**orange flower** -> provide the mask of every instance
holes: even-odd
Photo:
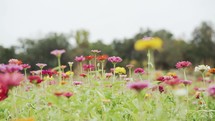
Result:
[[[87,60],[91,60],[95,57],[90,55],[89,56],[85,56],[85,59]]]
[[[212,68],[208,71],[212,74],[215,74],[215,68]]]
[[[98,62],[99,61],[103,61],[107,59],[108,57],[108,55],[101,55],[97,57]]]

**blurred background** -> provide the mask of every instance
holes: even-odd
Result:
[[[43,63],[47,63],[49,67],[53,67],[57,65],[56,58],[49,52],[55,49],[65,49],[66,51],[62,59],[62,63],[66,65],[68,61],[74,61],[74,56],[89,55],[90,50],[95,49],[102,50],[102,54],[106,54],[110,56],[120,56],[124,61],[118,65],[123,66],[127,64],[133,64],[137,67],[146,65],[146,52],[138,52],[134,50],[134,45],[135,41],[146,36],[159,37],[165,42],[161,51],[155,51],[155,61],[157,69],[167,69],[174,68],[175,63],[182,60],[190,60],[194,65],[199,64],[207,64],[213,67],[215,66],[215,35],[214,31],[215,15],[215,0],[126,0],[41,0],[0,0],[0,63],[7,63],[8,59],[15,58],[19,59],[26,63],[31,64],[32,70],[35,69],[35,64],[39,62]],[[107,69],[111,66],[108,62]]]

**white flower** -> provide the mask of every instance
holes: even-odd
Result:
[[[194,71],[197,72],[204,72],[209,70],[210,68],[210,66],[206,65],[199,65],[197,66],[196,66]]]

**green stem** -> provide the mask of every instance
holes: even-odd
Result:
[[[202,78],[204,86],[205,87],[206,87],[205,76],[204,77],[204,72],[200,73],[202,74]]]
[[[24,69],[25,79],[26,82],[27,80],[27,69]]]
[[[114,70],[113,81],[112,80],[113,84],[115,80],[115,71],[116,63],[113,63]]]
[[[141,74],[138,74],[141,81],[142,81],[142,77]]]
[[[61,62],[60,58],[62,57],[58,57],[58,65],[59,77],[59,81],[62,81],[62,77],[61,66]]]
[[[80,65],[81,75],[83,72],[82,61],[81,63],[80,61]]]
[[[40,78],[43,79],[42,75],[42,71],[43,69],[41,67],[41,71]]]
[[[104,62],[101,62],[102,66],[101,69],[102,73],[101,71],[102,75],[101,75],[103,79],[104,73]]]
[[[149,48],[148,51],[147,56],[148,60],[147,65],[147,70],[148,74],[147,72],[147,78],[149,82],[149,77],[150,69],[151,57],[151,53]]]
[[[129,68],[129,77],[132,78],[131,72],[131,68]]]
[[[183,72],[184,76],[184,80],[187,80],[186,73],[186,69],[184,67]]]

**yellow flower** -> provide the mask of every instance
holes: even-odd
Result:
[[[46,76],[45,75],[44,80],[49,80],[47,81],[53,80],[55,79],[51,76],[52,77]]]
[[[115,69],[115,73],[118,74],[126,74],[126,69],[123,67],[116,67]]]
[[[35,119],[33,118],[25,118],[23,119],[16,119],[11,121],[35,121]]]
[[[168,72],[167,75],[168,76],[172,76],[173,77],[177,76],[176,73],[172,72]]]
[[[69,82],[63,81],[61,81],[60,84],[63,85],[67,84]]]
[[[147,98],[151,97],[151,94],[146,93],[145,96],[145,98]]]
[[[68,71],[67,70],[66,75],[71,76],[75,75],[74,74],[74,72]]]
[[[135,50],[140,51],[150,49],[156,50],[154,49],[160,50],[162,47],[163,42],[160,38],[156,37],[146,37],[148,38],[144,38],[136,41],[134,46]]]

